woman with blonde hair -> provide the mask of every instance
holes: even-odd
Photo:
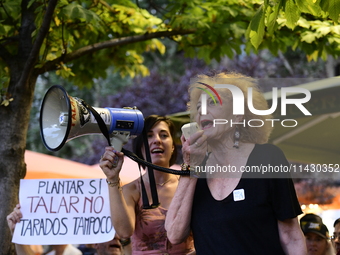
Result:
[[[308,255],[335,255],[335,250],[331,242],[328,229],[322,222],[307,222],[303,227],[302,225],[302,230],[305,236],[306,240],[307,249]]]
[[[200,170],[205,169],[204,178],[181,177],[174,197],[171,203],[167,216],[165,225],[169,239],[173,243],[181,242],[192,232],[194,237],[196,254],[228,254],[232,255],[267,254],[297,254],[302,255],[306,254],[306,246],[303,235],[297,219],[298,215],[302,213],[296,195],[292,180],[287,173],[265,173],[263,169],[286,169],[289,165],[282,151],[277,147],[267,143],[272,127],[272,123],[265,120],[271,117],[264,115],[254,115],[248,107],[248,91],[252,91],[252,107],[260,111],[268,109],[267,103],[259,89],[255,79],[236,73],[220,73],[213,76],[200,75],[192,80],[190,87],[190,108],[192,119],[197,122],[201,130],[187,138],[181,137],[184,161],[183,168],[195,171],[196,176],[202,174]],[[210,97],[204,96],[209,91]],[[237,107],[245,108],[243,112]],[[243,96],[244,101],[239,104]],[[262,170],[258,172],[253,169]]]

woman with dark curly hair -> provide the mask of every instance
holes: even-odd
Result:
[[[194,251],[193,246],[193,242],[191,237],[186,238],[177,244],[171,244],[168,239],[164,225],[167,212],[178,184],[178,176],[160,171],[154,171],[154,175],[160,206],[150,209],[143,209],[141,178],[121,187],[120,186],[119,173],[123,163],[123,153],[115,151],[113,147],[107,147],[100,161],[100,166],[107,177],[107,181],[109,185],[109,191],[112,222],[115,229],[119,236],[124,239],[128,239],[131,237],[133,255],[148,254],[175,254],[177,255],[188,254]],[[162,167],[168,168],[175,163],[177,155],[176,147],[174,141],[175,129],[171,120],[165,117],[156,115],[151,115],[145,119],[144,127],[147,138],[152,163]],[[134,139],[135,147],[135,153],[141,158],[146,159],[144,141],[142,135]],[[147,171],[142,177],[150,201],[150,192],[149,174]]]

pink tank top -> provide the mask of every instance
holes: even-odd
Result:
[[[154,209],[142,209],[142,197],[140,197],[136,211],[136,224],[134,233],[131,238],[132,244],[132,255],[158,254],[162,254],[181,255],[188,254],[194,250],[193,238],[190,236],[182,243],[175,245],[170,243],[167,237],[166,231],[164,227],[165,221],[165,217],[167,213],[167,209],[160,206]]]

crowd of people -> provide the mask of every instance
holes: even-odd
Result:
[[[246,166],[270,165],[275,166],[290,165],[283,153],[277,146],[267,143],[272,129],[271,122],[266,122],[271,116],[253,114],[245,103],[244,114],[234,114],[233,107],[235,98],[229,89],[225,88],[212,89],[218,84],[230,84],[241,90],[247,103],[248,89],[252,90],[253,107],[258,110],[268,110],[267,102],[263,96],[255,79],[236,73],[229,72],[210,75],[199,75],[191,82],[189,90],[190,97],[189,108],[192,118],[201,129],[187,138],[182,135],[182,169],[193,173],[189,176],[179,176],[167,172],[153,171],[153,177],[148,170],[139,178],[121,187],[119,174],[124,163],[124,154],[111,146],[106,147],[100,161],[100,166],[106,176],[108,185],[112,223],[117,235],[109,242],[76,248],[70,245],[52,246],[49,255],[106,254],[130,254],[134,255],[155,254],[196,254],[200,255],[213,254],[257,255],[261,254],[340,255],[340,218],[334,224],[334,233],[330,237],[328,229],[319,216],[312,214],[305,215],[298,220],[302,213],[291,177],[287,174],[276,176],[268,175],[260,176],[242,171],[201,173],[196,170],[208,166],[234,166],[236,170]],[[174,125],[169,118],[157,115],[149,115],[145,120],[143,133],[134,139],[134,151],[137,156],[146,161],[148,153],[154,165],[169,169],[176,161],[177,153],[174,139],[176,132]],[[22,216],[19,204],[7,218],[8,225],[12,232]],[[17,254],[34,254],[30,246],[15,244]],[[146,208],[144,202],[153,200],[152,188],[156,189],[160,204]],[[216,94],[204,102],[201,95],[208,87]],[[263,124],[250,127],[244,124],[249,120],[257,120]],[[215,119],[229,120],[222,125],[215,125]],[[152,187],[151,178],[154,178],[156,188]],[[67,248],[73,251],[66,252]]]

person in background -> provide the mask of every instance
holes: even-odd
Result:
[[[141,182],[140,178],[121,187],[119,176],[122,167],[124,156],[122,152],[117,152],[113,147],[106,147],[105,151],[100,160],[100,166],[106,176],[109,187],[109,191],[112,223],[120,238],[129,239],[131,236],[132,250],[132,255],[151,254],[173,254],[177,255],[188,254],[194,251],[192,238],[190,236],[175,244],[169,242],[164,225],[165,220],[168,209],[178,184],[178,176],[160,171],[154,171],[154,174],[160,206],[150,209],[144,209],[142,199]],[[177,153],[174,141],[175,129],[174,125],[171,120],[163,116],[152,115],[145,118],[144,125],[144,129],[149,145],[150,154],[152,163],[158,166],[168,168],[176,162]],[[143,135],[140,135],[134,139],[134,148],[136,155],[145,160],[146,156]],[[149,176],[148,171],[141,177],[145,184],[149,200],[151,202]],[[131,171],[138,171],[138,169],[131,169]]]
[[[333,246],[330,240],[328,228],[321,222],[316,222],[308,221],[302,228],[302,230],[305,236],[306,240],[307,249],[308,255],[334,255],[336,254]]]
[[[82,255],[81,251],[75,247],[69,244],[70,245],[49,245],[52,250],[47,253],[44,254],[49,255]],[[8,226],[12,234],[13,234],[16,224],[21,221],[22,215],[20,208],[21,208],[19,204],[17,204],[13,211],[7,216],[7,220]],[[35,255],[35,253],[30,246],[31,245],[27,245],[15,244],[15,248],[17,253],[17,255]]]
[[[189,91],[190,95],[190,114],[201,130],[191,135],[188,139],[181,137],[184,164],[181,169],[195,172],[191,177],[181,176],[178,187],[167,214],[165,226],[170,242],[175,244],[183,241],[192,231],[197,254],[260,255],[285,255],[307,255],[305,240],[298,221],[297,216],[302,213],[292,180],[289,175],[283,173],[276,177],[268,174],[260,174],[242,171],[253,167],[270,166],[274,168],[285,166],[289,168],[289,164],[283,153],[277,146],[267,143],[272,128],[271,123],[267,121],[271,116],[253,114],[248,107],[248,90],[252,88],[252,96],[253,108],[260,110],[268,110],[268,105],[254,79],[237,73],[220,73],[209,76],[205,75],[200,75],[191,80]],[[241,100],[243,96],[244,114],[234,114],[233,104],[235,100]],[[214,88],[216,84],[226,84],[234,86],[242,95],[233,96],[228,88]],[[209,96],[201,96],[204,90],[217,90]],[[226,171],[208,171],[214,166],[219,166]],[[192,178],[201,173],[205,173],[205,178]],[[229,165],[231,170],[227,170]]]
[[[304,227],[306,223],[310,222],[314,222],[322,224],[323,223],[322,218],[318,215],[312,213],[308,213],[304,215],[300,218],[300,226],[303,230],[303,226]]]
[[[334,230],[333,234],[331,238],[333,245],[337,253],[335,254],[340,255],[340,218],[336,219],[333,225],[334,226]]]

